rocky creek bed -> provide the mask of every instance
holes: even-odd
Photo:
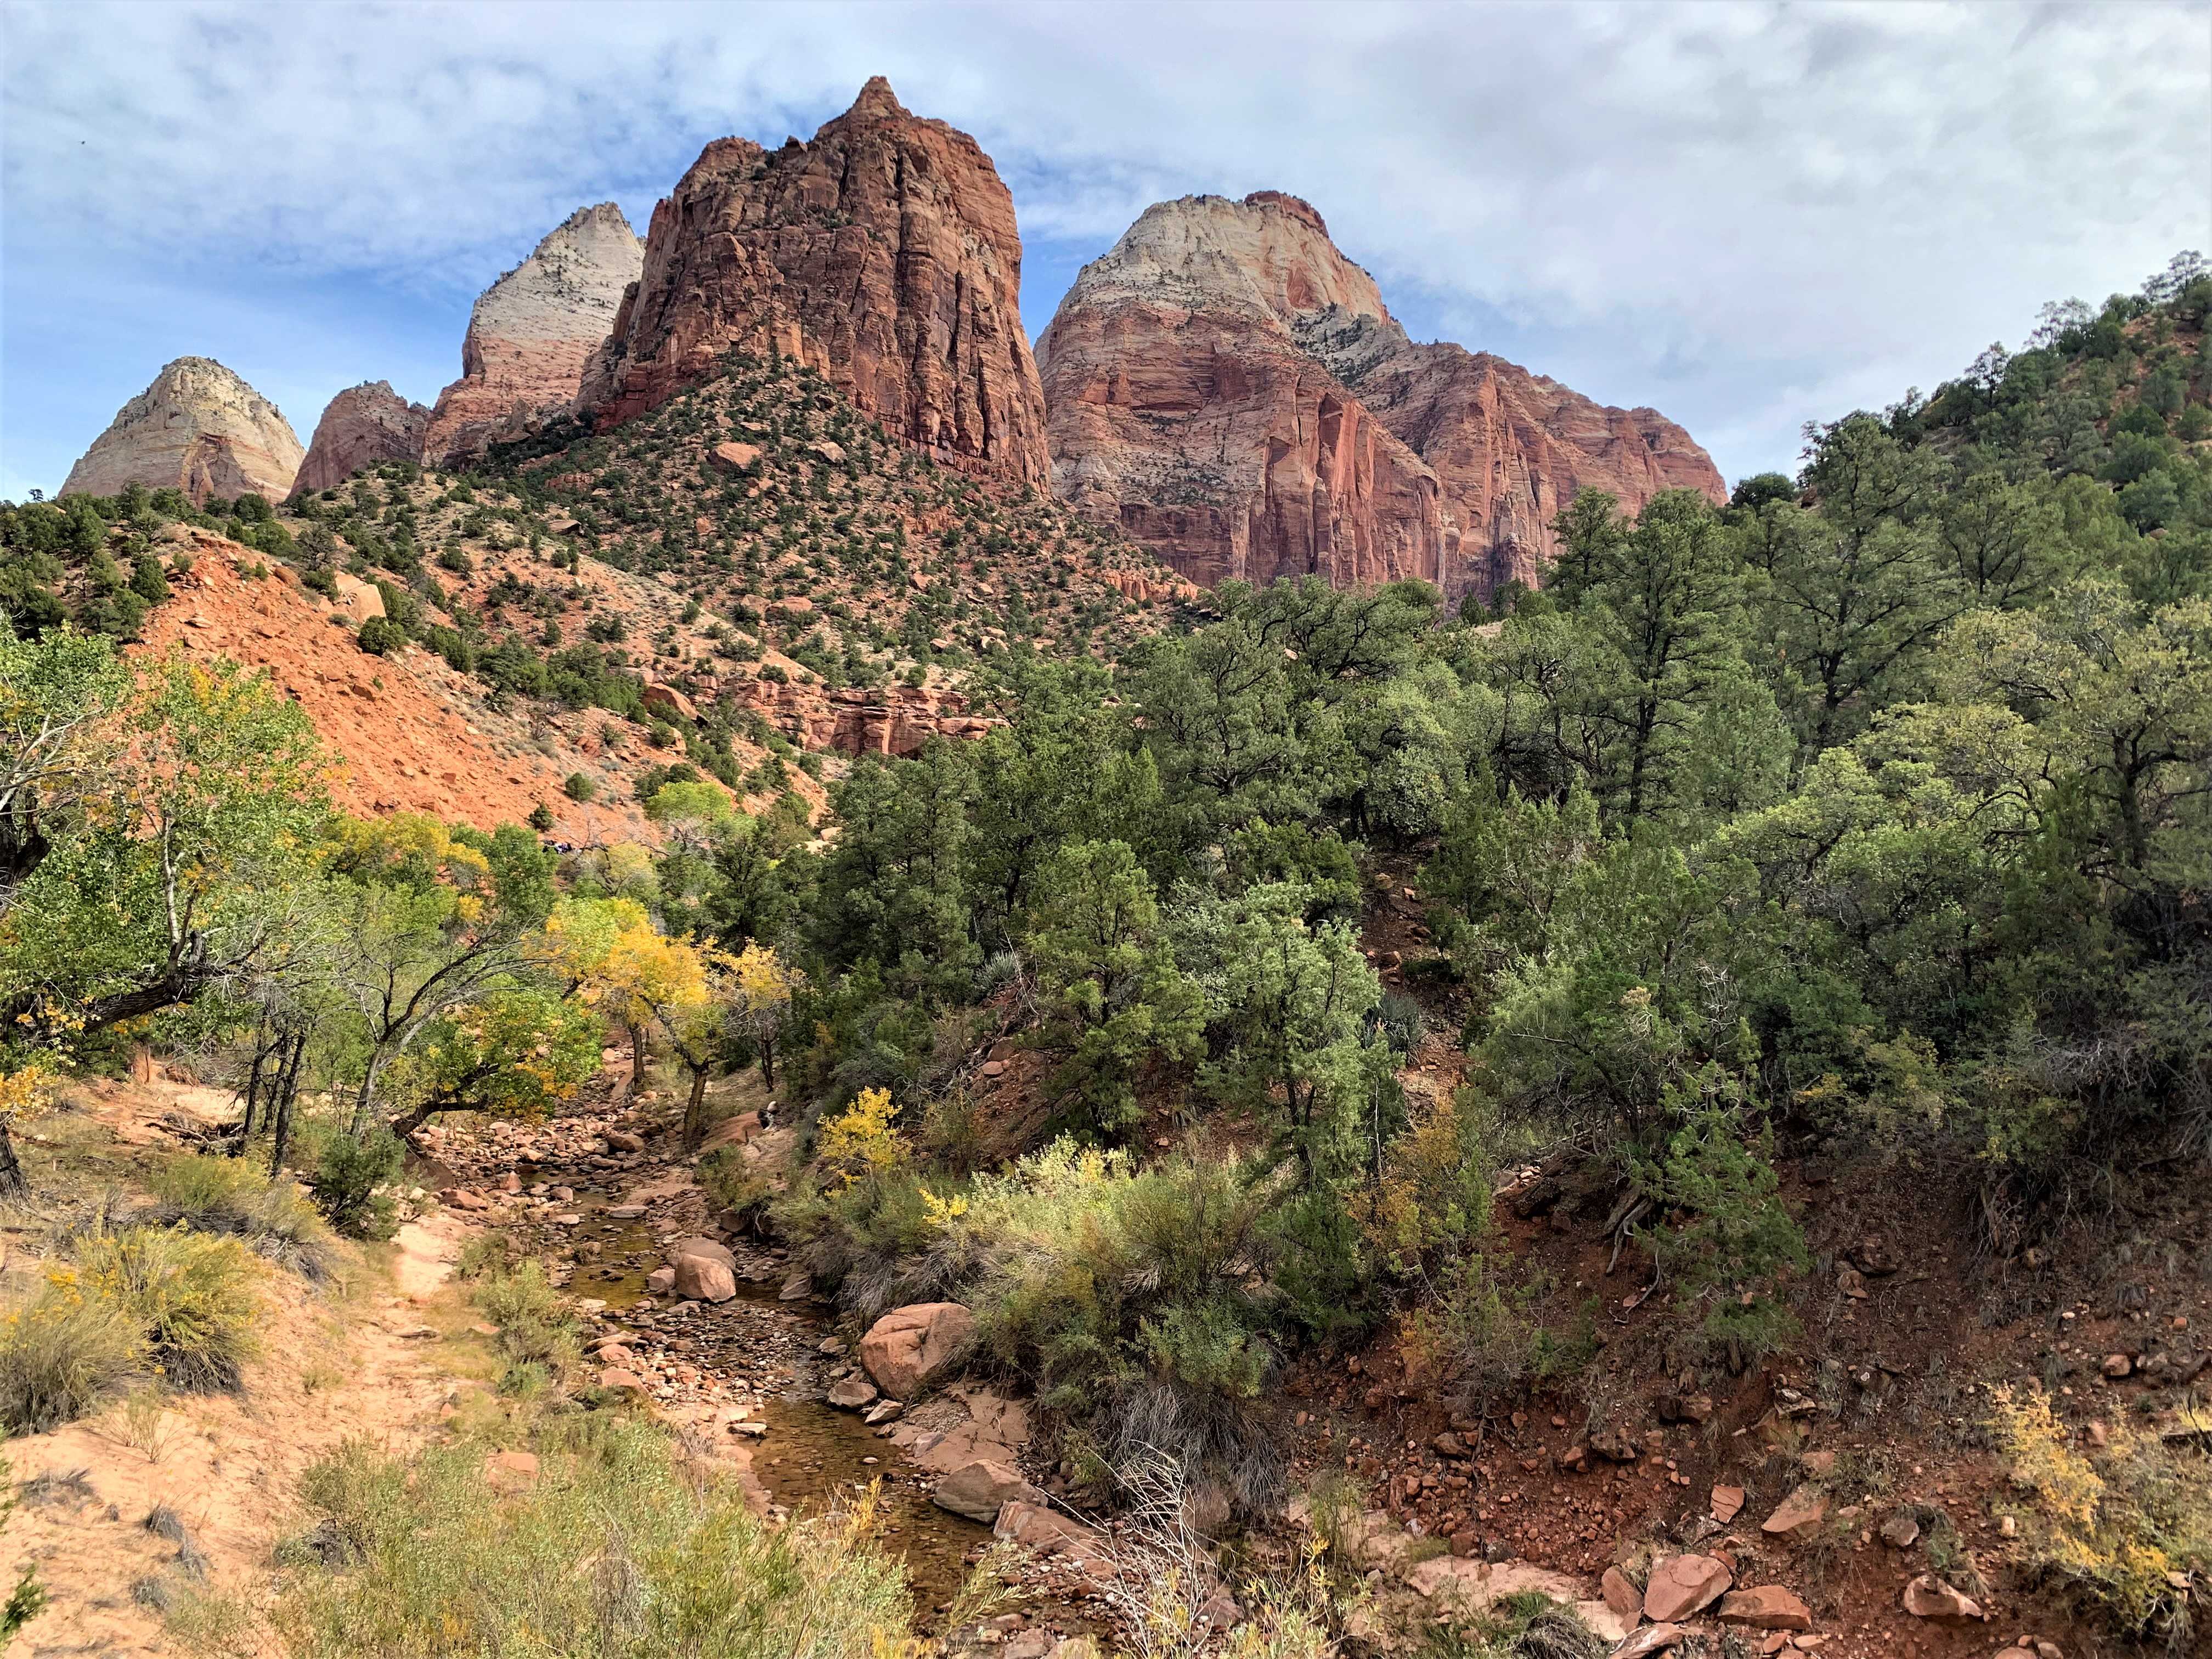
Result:
[[[647,1115],[623,1113],[521,1126],[496,1122],[425,1131],[417,1176],[445,1204],[507,1234],[519,1255],[538,1257],[571,1297],[583,1329],[588,1380],[602,1389],[636,1394],[702,1453],[735,1469],[758,1508],[776,1517],[861,1501],[874,1486],[879,1540],[905,1561],[922,1624],[938,1623],[994,1539],[992,1526],[940,1505],[933,1496],[953,1468],[983,1456],[1012,1464],[1029,1433],[1021,1407],[984,1391],[958,1386],[906,1407],[884,1403],[833,1328],[833,1316],[777,1249],[716,1225],[684,1157],[647,1148]],[[971,1635],[1001,1652],[1041,1659],[1067,1637],[1094,1633],[1106,1623],[1097,1583],[1075,1555],[1046,1553],[1009,1564],[1004,1574],[1012,1596]],[[729,1277],[705,1285],[710,1295],[680,1296],[673,1266],[684,1256],[726,1265]],[[780,1157],[779,1136],[754,1142],[760,1157]],[[830,1403],[863,1396],[872,1412]]]

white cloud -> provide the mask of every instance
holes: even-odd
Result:
[[[1152,199],[1187,191],[1284,188],[1310,198],[1414,328],[1499,350],[1607,401],[1653,404],[1690,425],[1731,474],[1789,461],[1798,423],[1952,373],[1992,337],[2018,337],[2042,299],[2133,285],[2181,246],[2212,246],[2212,14],[2203,5],[1595,5],[751,6],[650,5],[106,6],[76,1],[6,9],[4,191],[10,306],[3,489],[43,479],[97,430],[46,433],[51,356],[17,348],[35,325],[96,337],[105,273],[128,270],[137,289],[173,281],[180,320],[207,295],[283,278],[321,305],[355,292],[413,302],[454,359],[467,298],[577,204],[612,196],[637,210],[668,187],[706,138],[736,131],[773,143],[842,108],[869,73],[886,72],[908,106],[974,131],[1007,176],[1031,240],[1103,247]],[[109,412],[159,365],[92,350],[78,366]],[[304,434],[315,416],[299,388],[287,404]],[[330,332],[358,342],[359,319],[331,317]],[[1057,298],[1030,289],[1032,330]],[[422,361],[423,337],[410,337],[394,360]]]

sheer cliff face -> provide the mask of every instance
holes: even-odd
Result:
[[[289,494],[303,457],[299,441],[280,411],[233,372],[210,359],[185,356],[167,365],[146,391],[131,400],[71,469],[62,492],[113,495],[134,482],[150,489],[178,488],[198,506],[216,496],[228,500],[250,491],[279,501]]]
[[[617,204],[608,203],[580,210],[544,239],[528,258],[486,290],[476,302],[463,346],[463,376],[442,392],[423,431],[421,459],[439,467],[465,463],[493,444],[526,437],[550,417],[567,413],[581,384],[586,365],[609,333],[623,295],[642,270],[643,249]]]
[[[1117,523],[1201,583],[1316,573],[1345,586],[1419,576],[1455,598],[1517,578],[1533,585],[1552,550],[1551,519],[1583,487],[1608,489],[1632,512],[1664,488],[1688,487],[1723,499],[1719,473],[1686,433],[1654,411],[1608,409],[1501,359],[1447,343],[1414,344],[1389,315],[1371,278],[1335,249],[1317,212],[1296,198],[1263,191],[1242,200],[1195,197],[1154,206],[1069,291],[1039,346],[1056,490],[1086,514]]]
[[[294,494],[305,494],[332,488],[359,471],[390,461],[420,462],[430,410],[400,398],[386,381],[366,382],[339,392],[325,409],[295,481]]]
[[[854,106],[803,143],[793,138],[775,152],[736,137],[711,143],[652,217],[641,276],[623,301],[609,338],[586,372],[577,411],[603,428],[652,408],[712,374],[726,352],[777,353],[815,368],[895,434],[969,471],[1042,486],[1048,477],[1043,400],[1018,312],[1021,252],[1011,198],[988,158],[968,135],[907,112],[881,78],[870,81]]]

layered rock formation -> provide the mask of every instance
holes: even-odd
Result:
[[[912,116],[880,77],[870,81],[854,106],[804,143],[793,137],[773,153],[739,137],[714,141],[653,212],[641,277],[623,302],[605,348],[586,373],[577,410],[603,428],[649,409],[710,374],[732,348],[797,359],[817,369],[897,437],[977,472],[1042,486],[1048,475],[1043,400],[1018,312],[1021,252],[1010,194],[975,141],[941,122]]]
[[[494,444],[527,436],[551,416],[565,414],[578,392],[586,362],[607,337],[626,290],[640,276],[644,261],[641,246],[617,204],[607,203],[580,210],[542,240],[531,255],[488,289],[476,302],[463,346],[463,376],[441,392],[422,437],[421,459],[436,467],[463,464]]]
[[[233,372],[210,359],[188,356],[168,363],[144,392],[131,399],[71,469],[61,492],[113,495],[134,482],[150,489],[177,488],[198,506],[214,497],[230,499],[251,491],[278,501],[289,495],[303,458],[300,441],[280,411]]]
[[[1315,573],[1346,586],[1416,576],[1438,584],[1449,598],[1490,592],[1510,577],[1533,584],[1553,550],[1551,520],[1583,487],[1610,490],[1632,512],[1663,489],[1687,487],[1724,499],[1721,475],[1686,433],[1653,410],[1609,409],[1499,358],[1448,343],[1415,344],[1389,314],[1371,278],[1336,250],[1318,213],[1297,198],[1263,191],[1238,201],[1200,196],[1156,205],[1073,286],[1038,346],[1057,492],[1090,516],[1114,522],[1203,584]]]
[[[295,480],[294,492],[301,494],[333,488],[356,471],[392,460],[420,462],[430,410],[400,398],[386,381],[364,382],[338,393],[325,408]]]

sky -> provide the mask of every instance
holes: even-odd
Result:
[[[711,138],[807,137],[882,72],[909,109],[973,132],[1008,181],[1024,241],[1024,322],[1039,334],[1074,275],[1158,199],[1277,188],[1310,200],[1413,335],[1494,351],[1607,404],[1656,406],[1705,443],[1728,478],[1796,465],[1802,425],[1934,387],[1993,341],[2018,344],[2045,301],[2132,289],[2185,247],[2212,251],[2212,0],[2103,0],[2103,3],[1498,3],[854,4],[239,4],[0,1],[0,498],[57,489],[72,461],[167,361],[190,353],[222,361],[281,407],[305,442],[330,395],[378,378],[426,404],[453,377],[472,299],[576,206],[615,199],[637,226]]]

